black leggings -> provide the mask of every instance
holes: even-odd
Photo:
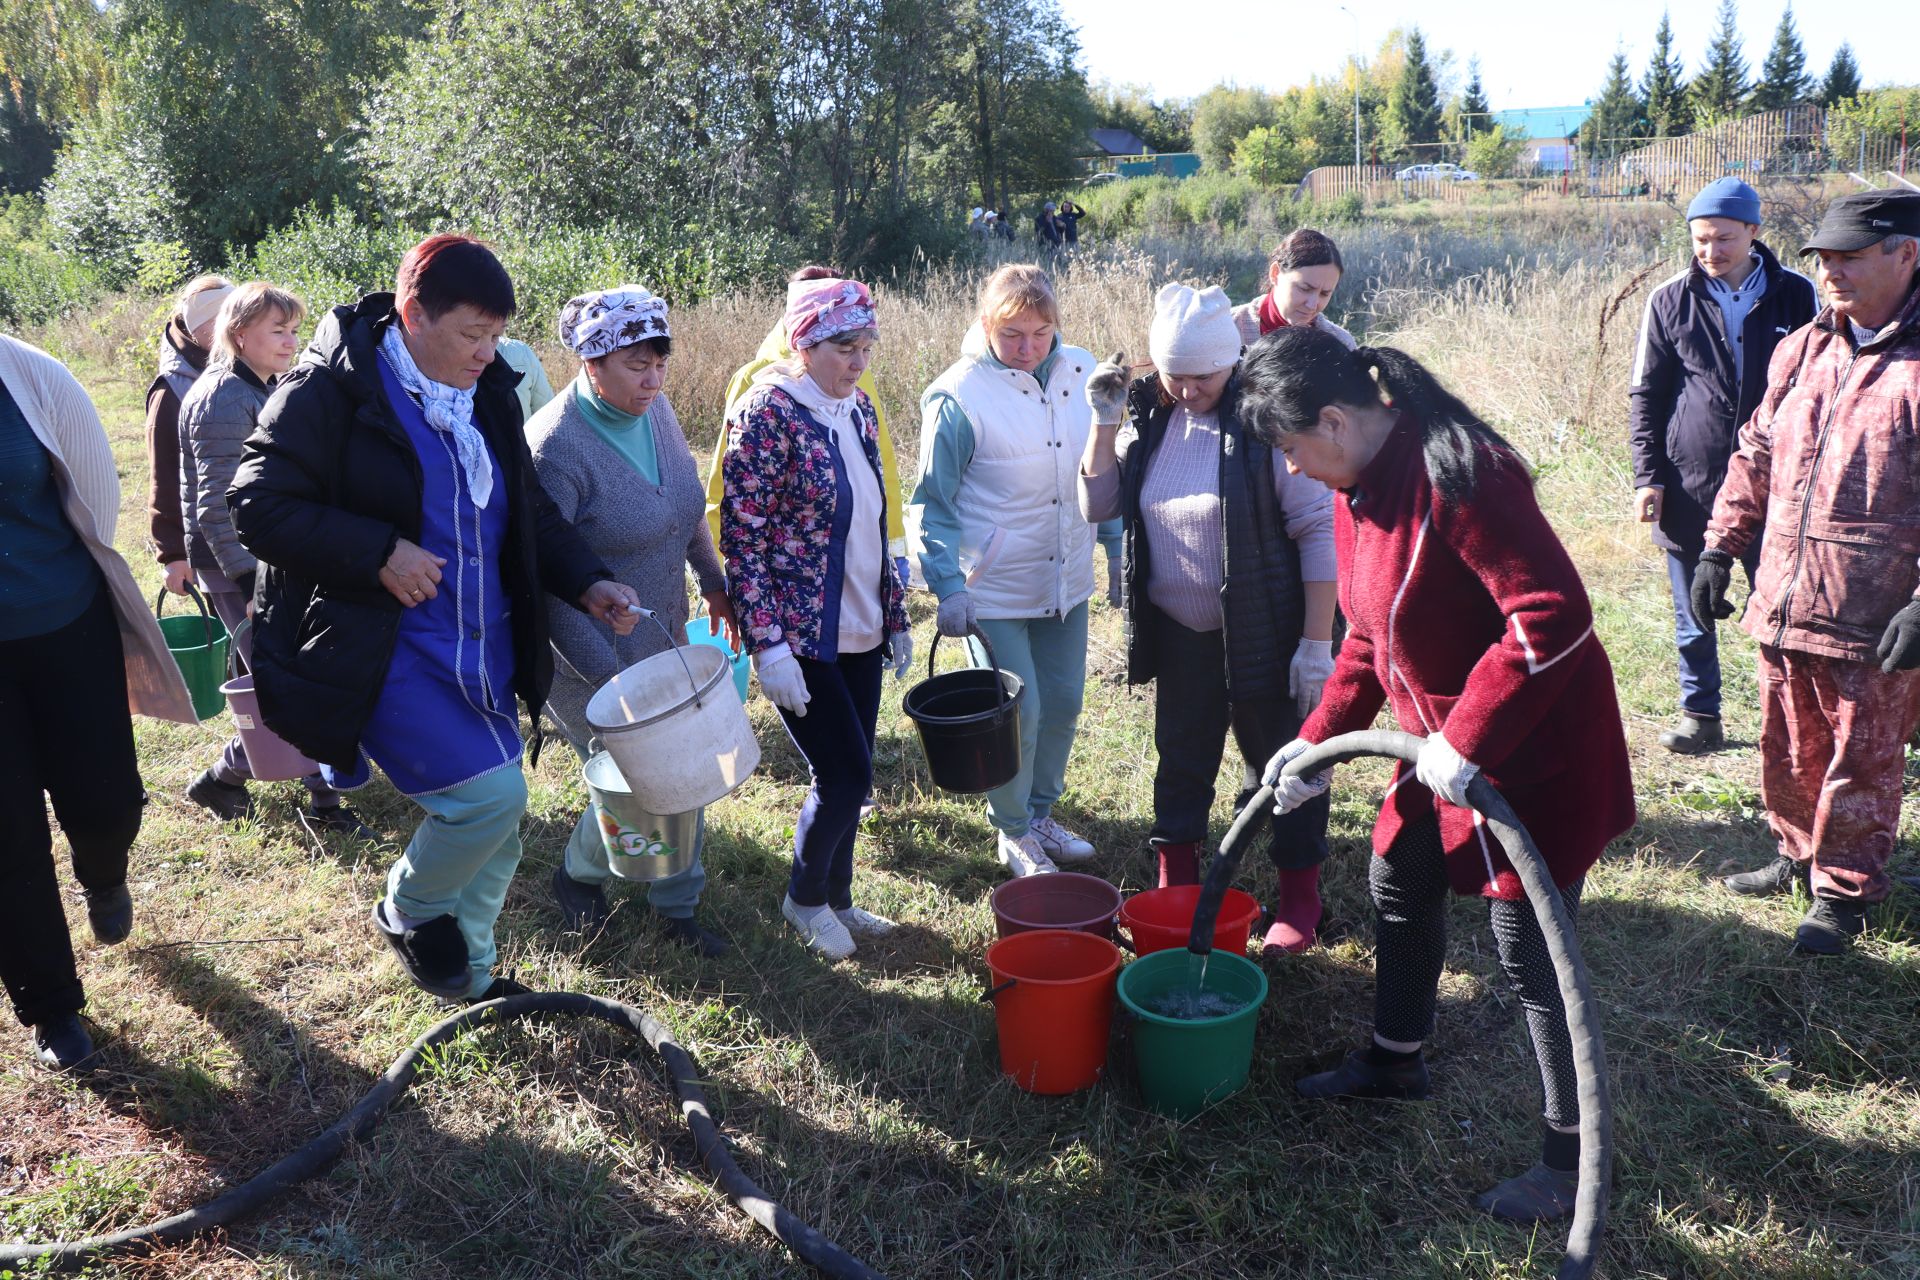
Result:
[[[1449,887],[1437,821],[1431,819],[1405,828],[1384,856],[1371,859],[1369,878],[1376,915],[1376,965],[1375,1032],[1384,1039],[1400,1042],[1424,1041],[1431,1035],[1436,1017],[1438,983],[1444,965],[1446,901]],[[1523,1007],[1540,1068],[1545,1099],[1543,1114],[1550,1123],[1569,1127],[1579,1120],[1578,1093],[1571,1045],[1555,969],[1530,901],[1488,900],[1499,960]],[[1568,915],[1576,920],[1582,881],[1561,890]]]
[[[46,805],[49,798],[70,846],[75,877],[86,890],[111,889],[126,881],[128,853],[140,826],[144,796],[138,770],[118,623],[105,585],[76,621],[41,635],[0,642],[0,972],[19,1020],[31,1026],[80,1010],[84,1002],[55,871]]]

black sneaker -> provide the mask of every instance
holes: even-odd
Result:
[[[124,941],[130,934],[134,917],[133,903],[127,885],[123,882],[113,888],[96,892],[85,891],[89,923],[96,939],[103,944],[112,945]]]
[[[1554,1170],[1542,1163],[1537,1163],[1523,1173],[1507,1180],[1476,1197],[1476,1206],[1483,1212],[1506,1221],[1524,1224],[1561,1221],[1574,1214],[1578,1185],[1578,1172]]]
[[[1718,717],[1689,715],[1683,715],[1676,728],[1662,731],[1657,738],[1663,748],[1678,754],[1693,755],[1708,753],[1721,749],[1726,744],[1722,723]]]
[[[1406,1062],[1389,1066],[1376,1065],[1368,1056],[1367,1050],[1351,1050],[1340,1067],[1296,1080],[1296,1090],[1301,1096],[1314,1099],[1351,1098],[1378,1100],[1425,1100],[1430,1094],[1430,1077],[1423,1058],[1416,1055]]]
[[[1868,904],[1816,896],[1796,931],[1795,940],[1797,950],[1817,955],[1836,955],[1845,951],[1853,938],[1862,934],[1866,930]]]
[[[371,844],[381,843],[382,838],[379,833],[362,822],[357,815],[344,803],[326,807],[315,807],[311,803],[299,810],[298,819],[304,829],[314,838],[323,841],[327,835],[340,836],[350,841]]]
[[[1800,874],[1798,864],[1784,856],[1778,856],[1774,862],[1758,870],[1731,875],[1722,878],[1722,884],[1731,891],[1742,896],[1772,896],[1788,892]]]
[[[223,822],[232,822],[250,819],[254,813],[252,799],[246,785],[221,782],[210,769],[201,773],[187,789],[186,797],[207,809]]]
[[[469,993],[472,981],[466,944],[454,915],[444,913],[412,929],[401,929],[387,919],[384,897],[373,907],[373,924],[391,947],[411,980],[430,994],[451,1000],[464,999]]]
[[[692,950],[704,958],[715,958],[727,954],[731,948],[725,940],[702,927],[691,917],[663,917],[659,918],[661,929],[667,939],[675,944]]]
[[[95,1048],[90,1036],[77,1014],[68,1014],[34,1026],[32,1036],[38,1061],[48,1069],[65,1072],[78,1072],[90,1065],[95,1053]]]
[[[569,930],[591,936],[596,935],[606,926],[612,912],[602,885],[587,883],[571,878],[561,866],[556,868],[552,880],[553,895]]]

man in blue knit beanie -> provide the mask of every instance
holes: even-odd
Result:
[[[1638,519],[1653,526],[1653,540],[1665,553],[1674,608],[1681,698],[1679,724],[1659,735],[1662,746],[1684,755],[1711,752],[1723,745],[1720,668],[1714,632],[1696,625],[1688,596],[1710,512],[1727,469],[1737,430],[1749,418],[1766,387],[1768,363],[1778,342],[1812,319],[1818,307],[1812,282],[1784,266],[1759,238],[1762,201],[1752,185],[1730,176],[1704,186],[1685,210],[1693,258],[1688,267],[1653,289],[1646,305],[1630,387],[1631,448]]]

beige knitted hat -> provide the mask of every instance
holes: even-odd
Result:
[[[1240,360],[1241,340],[1226,293],[1216,286],[1198,290],[1184,284],[1168,284],[1158,292],[1149,338],[1150,357],[1161,372],[1174,376],[1203,376],[1233,367]]]

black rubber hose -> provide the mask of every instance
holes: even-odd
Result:
[[[659,1021],[638,1008],[603,998],[571,993],[534,993],[473,1005],[439,1022],[417,1038],[349,1112],[310,1142],[244,1183],[199,1206],[145,1226],[71,1242],[0,1244],[0,1266],[25,1267],[37,1264],[59,1270],[76,1270],[105,1255],[134,1253],[185,1240],[225,1226],[268,1205],[291,1188],[320,1174],[341,1156],[349,1142],[364,1139],[413,1082],[423,1054],[473,1028],[533,1017],[595,1018],[640,1035],[664,1061],[702,1163],[733,1202],[820,1274],[838,1280],[882,1280],[886,1279],[788,1211],[737,1168],[710,1113],[695,1063]]]
[[[1553,960],[1564,1004],[1575,1063],[1581,1114],[1581,1153],[1575,1213],[1557,1280],[1586,1280],[1594,1271],[1604,1235],[1611,1167],[1611,1106],[1600,1012],[1564,901],[1541,854],[1509,805],[1483,776],[1475,775],[1466,797],[1502,846],[1525,889]],[[1231,885],[1249,836],[1273,801],[1273,788],[1264,786],[1237,815],[1207,873],[1188,947],[1201,955],[1212,949],[1213,929],[1226,889]],[[1316,774],[1353,759],[1377,755],[1414,763],[1424,740],[1403,732],[1363,731],[1337,736],[1300,754],[1283,771],[1288,776]]]

